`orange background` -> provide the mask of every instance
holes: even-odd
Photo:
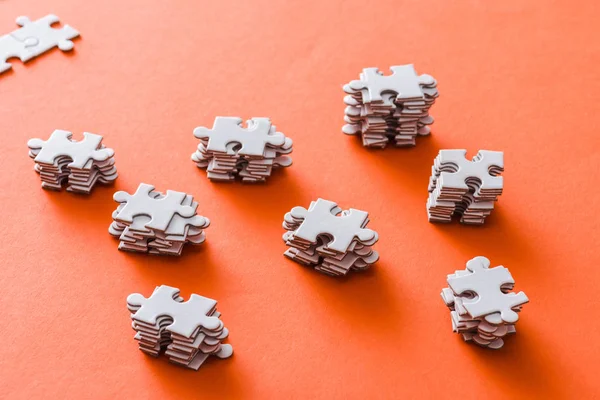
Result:
[[[294,1],[57,1],[5,0],[0,2],[0,33],[10,33],[19,14],[36,19],[52,11],[82,33],[71,56],[55,50],[0,77],[2,206],[0,295],[3,322],[0,326],[0,397],[7,398],[303,398],[590,398],[599,396],[598,247],[599,79],[598,5],[596,1]],[[418,72],[435,76],[441,96],[430,111],[436,120],[431,137],[419,139],[416,148],[368,151],[354,138],[343,135],[343,84],[357,77],[363,67],[414,63]],[[235,354],[228,360],[213,359],[196,372],[142,355],[134,341],[125,299],[132,291],[149,295],[161,283],[181,288],[184,298],[195,292],[218,300]],[[318,196],[371,213],[369,227],[378,231],[381,260],[370,270],[338,281],[284,259],[282,215],[296,205],[306,206]],[[447,276],[477,254],[508,267],[532,302],[524,307],[516,336],[508,338],[502,351],[489,351],[462,342],[451,330],[449,314],[439,295]],[[187,246],[181,259],[117,252],[117,241],[108,235],[115,190],[133,191],[140,182],[193,194],[200,204],[199,213],[212,219],[204,246]],[[266,185],[214,184],[189,159],[198,142],[191,133],[195,126],[211,126],[216,115],[270,116],[278,129],[294,139],[293,167],[275,172]],[[446,148],[504,150],[506,190],[485,227],[428,224],[425,208],[429,171],[437,151]],[[43,191],[25,143],[32,137],[47,138],[55,128],[104,134],[105,144],[115,149],[119,177],[114,187],[98,186],[90,197]]]

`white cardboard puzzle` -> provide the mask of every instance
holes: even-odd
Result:
[[[0,37],[0,74],[11,69],[12,65],[7,60],[11,58],[18,58],[24,63],[56,47],[63,51],[69,51],[73,49],[74,45],[71,40],[79,36],[79,32],[69,25],[65,25],[57,29],[50,26],[60,21],[56,15],[50,14],[32,22],[28,17],[21,16],[16,19],[16,23],[21,27],[10,33]]]

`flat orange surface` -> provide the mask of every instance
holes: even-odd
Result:
[[[10,33],[19,14],[35,19],[52,12],[82,33],[71,56],[55,50],[0,77],[2,207],[0,297],[3,322],[0,326],[0,397],[12,399],[55,398],[375,399],[416,398],[591,398],[600,396],[597,368],[600,363],[598,202],[600,55],[597,1],[284,1],[57,1],[0,0],[0,33]],[[440,98],[430,111],[436,120],[431,137],[420,138],[415,148],[368,151],[356,139],[343,135],[343,84],[357,77],[363,67],[414,63],[418,72],[431,74],[439,81]],[[181,288],[184,298],[194,293],[217,299],[235,352],[229,360],[212,359],[196,373],[141,354],[134,341],[125,299],[132,291],[148,295],[161,283]],[[369,227],[378,231],[381,260],[369,271],[338,280],[314,272],[284,258],[282,215],[296,205],[306,206],[318,196],[371,213]],[[523,309],[516,336],[508,338],[502,351],[488,351],[466,343],[451,331],[449,314],[439,295],[447,276],[477,254],[489,257],[493,265],[505,265],[532,301]],[[187,246],[181,259],[117,252],[117,240],[108,235],[115,190],[133,191],[140,182],[193,194],[200,204],[199,213],[211,219],[206,243],[198,248]],[[211,126],[216,115],[270,116],[278,129],[294,139],[293,167],[275,173],[266,185],[214,184],[189,159],[198,142],[191,133],[195,126]],[[485,149],[505,151],[505,192],[485,227],[428,224],[425,205],[432,160],[441,148]],[[99,185],[90,197],[43,191],[26,149],[29,137],[47,138],[55,128],[103,134],[107,146],[114,148],[120,177],[112,188]]]

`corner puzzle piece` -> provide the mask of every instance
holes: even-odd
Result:
[[[151,296],[147,298],[138,293],[131,294],[127,298],[128,305],[140,308],[136,311],[132,317],[134,320],[154,325],[156,324],[158,319],[165,316],[171,317],[173,321],[166,329],[173,333],[190,338],[196,329],[201,326],[209,330],[216,330],[221,326],[221,322],[218,317],[206,315],[213,310],[217,303],[216,301],[193,293],[188,301],[180,302],[174,299],[178,297],[180,290],[166,285],[161,285],[155,289]]]
[[[16,22],[21,28],[1,37],[0,40],[0,73],[8,70],[12,67],[10,63],[6,62],[7,58],[15,57],[19,58],[24,63],[42,54],[55,47],[63,51],[69,51],[73,49],[74,45],[71,39],[79,36],[79,32],[70,26],[66,25],[58,29],[52,28],[51,25],[60,21],[56,15],[50,14],[35,21],[31,21],[28,17],[21,16],[16,19]]]
[[[476,178],[481,181],[480,190],[503,189],[503,177],[490,175],[490,170],[494,167],[504,168],[503,156],[503,152],[496,151],[480,150],[473,160],[467,160],[466,155],[467,151],[463,149],[460,150],[440,150],[438,160],[441,165],[452,164],[459,169],[455,172],[448,172],[444,171],[440,173],[440,187],[460,188],[468,190],[468,186],[465,182],[467,178]]]
[[[86,132],[83,133],[84,139],[80,141],[71,140],[72,136],[72,132],[61,130],[55,130],[47,141],[38,138],[30,139],[27,146],[31,149],[41,149],[34,159],[37,162],[47,164],[53,164],[57,158],[62,156],[69,157],[72,161],[67,167],[74,168],[83,169],[90,160],[101,161],[105,161],[114,155],[114,150],[107,148],[100,148],[102,140],[102,136]]]
[[[476,318],[484,316],[487,321],[493,324],[498,324],[502,322],[515,323],[518,319],[518,314],[512,309],[528,302],[528,298],[524,292],[504,294],[501,290],[501,286],[508,283],[514,284],[514,280],[508,270],[502,266],[489,269],[490,262],[487,258],[479,256],[467,262],[467,269],[472,272],[464,276],[448,276],[448,285],[458,295],[470,290],[478,295],[472,299],[462,298],[462,304],[472,318]]]
[[[271,133],[271,121],[267,118],[253,118],[247,121],[247,128],[242,128],[242,119],[237,117],[216,117],[212,129],[208,129],[204,127],[196,127],[193,132],[195,137],[199,139],[208,139],[207,150],[226,153],[230,144],[234,143],[238,143],[242,146],[237,154],[246,155],[262,156],[268,143],[273,146],[282,146],[285,141],[285,136],[280,132]]]
[[[392,75],[385,76],[378,68],[364,68],[361,76],[361,80],[354,80],[349,83],[350,89],[357,90],[368,89],[368,95],[363,94],[363,103],[380,102],[384,100],[383,93],[394,92],[399,99],[410,99],[423,98],[423,94],[421,85],[431,85],[435,83],[435,79],[431,76],[426,74],[421,75],[417,75],[412,64],[400,66],[391,66]]]
[[[165,231],[176,213],[185,218],[193,217],[196,212],[196,207],[181,205],[186,197],[186,193],[168,190],[165,196],[160,198],[156,198],[150,194],[155,189],[152,185],[141,183],[135,193],[132,195],[124,191],[117,192],[113,195],[113,199],[117,202],[126,204],[119,212],[117,218],[122,221],[133,223],[134,217],[143,215],[152,218],[145,224],[146,228]]]
[[[299,219],[303,219],[302,223],[294,233],[295,237],[315,243],[319,235],[327,234],[331,236],[332,241],[327,244],[327,248],[333,250],[340,252],[346,252],[356,236],[362,243],[373,239],[376,235],[375,231],[362,228],[368,217],[368,213],[363,211],[353,209],[341,216],[335,216],[340,210],[336,203],[319,198],[316,202],[312,202],[308,210],[302,207],[294,207],[290,213],[293,218]]]

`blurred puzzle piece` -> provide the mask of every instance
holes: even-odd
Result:
[[[63,51],[69,51],[73,49],[74,43],[70,40],[79,36],[79,32],[71,26],[67,25],[57,29],[51,27],[52,24],[59,22],[59,17],[50,14],[32,22],[28,17],[21,16],[16,19],[16,24],[22,27],[10,33],[0,37],[0,74],[11,69],[12,65],[6,61],[11,58],[18,58],[24,63],[56,47]]]

